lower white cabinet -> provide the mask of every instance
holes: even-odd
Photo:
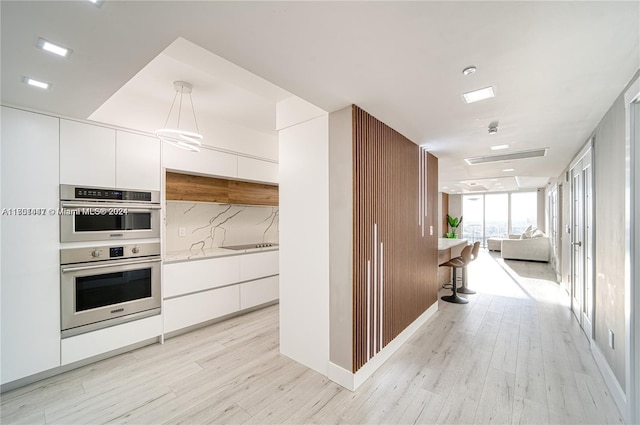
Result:
[[[204,322],[229,314],[236,312],[240,309],[240,297],[239,288],[236,284],[231,286],[225,287],[165,300],[163,308],[164,314],[164,330],[166,333]]]
[[[239,284],[240,286],[240,309],[242,310],[279,299],[279,276],[272,276],[265,278]]]
[[[228,257],[206,259],[177,263],[164,264],[163,269],[163,278],[164,282],[163,295],[164,299],[192,293],[239,282],[240,280],[240,256],[233,256]]]
[[[61,342],[61,354],[62,366],[95,356],[160,336],[162,333],[162,319],[161,315],[156,315],[151,317],[138,320],[79,335],[63,339]]]
[[[163,269],[163,306],[164,332],[168,333],[212,320],[232,313],[277,300],[279,291],[278,267],[278,251],[267,251],[233,256],[204,259],[164,264]]]

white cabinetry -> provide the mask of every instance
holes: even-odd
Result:
[[[68,120],[60,119],[60,183],[104,187],[113,187],[133,189],[160,190],[160,175],[161,171],[160,144],[158,139],[151,137],[95,125]]]
[[[240,310],[240,298],[238,285],[233,285],[225,287],[165,300],[163,309],[164,311],[164,331],[167,333],[214,319]]]
[[[240,256],[240,281],[245,281],[278,274],[279,266],[279,251],[268,251],[257,253]]]
[[[60,124],[60,184],[76,184],[88,186],[109,187],[115,187],[115,167],[116,141],[114,129],[61,119]]]
[[[168,333],[227,315],[248,308],[278,299],[278,251],[268,251],[241,255],[197,260],[166,264],[163,267],[163,303],[164,332]]]
[[[147,340],[160,336],[162,332],[162,320],[160,315],[150,317],[71,337],[62,340],[61,349],[61,356],[62,366],[75,362]]]
[[[272,183],[278,183],[278,164],[276,163],[260,160],[246,157],[238,156],[238,179]]]
[[[160,142],[157,138],[118,130],[116,133],[116,153],[115,168],[116,172],[115,187],[146,190],[160,190],[161,172],[161,159]]]
[[[3,211],[1,218],[1,360],[0,368],[2,384],[60,366],[59,233],[59,216],[49,214],[49,209],[58,209],[58,148],[59,118],[27,112],[3,106],[1,112],[1,207]],[[23,214],[28,207],[38,214]]]
[[[279,276],[273,276],[265,278],[256,280],[240,284],[240,309],[245,309],[279,299]]]
[[[191,172],[189,173],[208,175],[229,178],[236,178],[238,173],[237,155],[217,151],[201,147],[200,152],[193,152],[184,150],[163,142],[163,166],[169,170]]]

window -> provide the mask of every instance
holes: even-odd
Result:
[[[472,242],[482,241],[483,237],[483,225],[484,203],[484,195],[463,195],[463,213],[462,234],[462,238],[466,239]]]
[[[537,192],[518,192],[511,194],[511,233],[516,234],[521,233],[530,225],[536,228],[537,222]]]
[[[461,237],[473,242],[480,241],[484,247],[488,238],[503,238],[510,234],[520,234],[530,225],[537,227],[537,192],[515,192],[510,193],[476,194],[463,195],[462,202],[463,220]]]

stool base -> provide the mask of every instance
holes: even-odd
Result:
[[[466,298],[463,298],[456,295],[446,295],[448,296],[443,296],[440,298],[444,301],[452,303],[465,304],[469,302]]]
[[[465,287],[460,287],[462,288],[458,288],[457,291],[458,293],[467,294],[476,294],[476,291],[469,289]]]

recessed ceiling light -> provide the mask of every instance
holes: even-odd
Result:
[[[87,0],[91,3],[98,7],[102,7],[101,6],[104,1],[105,0]]]
[[[496,182],[499,180],[496,178],[493,179],[491,179],[491,181]]]
[[[505,144],[501,145],[495,145],[490,147],[490,149],[495,151],[496,150],[501,150],[509,148],[509,146],[508,144]]]
[[[502,170],[504,172],[511,172],[515,170],[512,168],[507,168]]]
[[[466,103],[471,103],[483,100],[494,97],[495,95],[494,91],[492,86],[485,88],[465,93],[462,94]]]
[[[444,186],[446,187],[443,187],[443,189],[447,189],[449,187]]]
[[[475,66],[469,66],[462,71],[465,76],[471,75],[475,73],[477,69]]]
[[[23,81],[27,84],[31,86],[36,87],[43,89],[49,89],[51,86],[51,84],[30,78],[31,77],[24,77]]]
[[[39,38],[38,43],[38,47],[44,50],[62,57],[67,57],[73,52],[69,49],[58,45],[42,38]]]

